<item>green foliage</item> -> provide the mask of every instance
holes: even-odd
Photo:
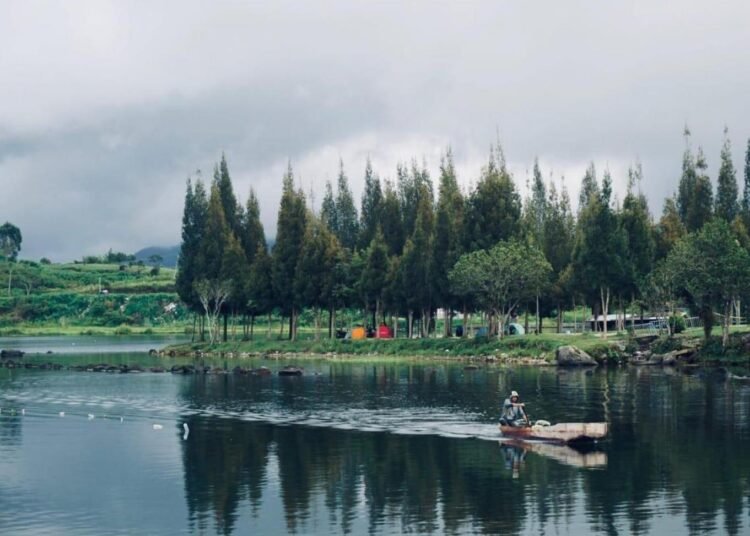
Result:
[[[278,216],[276,242],[273,251],[273,282],[274,294],[283,313],[287,315],[295,313],[298,305],[295,296],[295,278],[297,271],[297,265],[302,249],[306,225],[306,217],[305,198],[303,193],[295,189],[293,173],[290,163],[283,179],[283,187]]]
[[[735,168],[732,161],[731,148],[731,144],[728,135],[728,129],[725,128],[724,133],[725,137],[720,156],[721,161],[718,178],[715,212],[716,216],[723,219],[727,222],[732,222],[739,212],[738,191]]]
[[[19,228],[9,222],[5,222],[0,228],[0,256],[9,260],[15,260],[21,249],[22,238],[22,234]]]
[[[365,170],[364,187],[364,191],[362,196],[360,214],[360,228],[359,247],[362,249],[369,247],[382,220],[382,210],[383,194],[379,177],[374,174],[369,156],[368,157]]]
[[[673,334],[679,334],[685,331],[686,327],[686,323],[684,318],[679,315],[671,315],[668,320],[669,324],[670,332]]]
[[[681,220],[688,232],[697,231],[711,219],[713,210],[713,194],[710,180],[706,174],[707,164],[701,148],[699,148],[697,157],[693,156],[690,144],[690,132],[686,127],[685,131],[686,147],[683,157],[683,163],[682,176],[678,185],[677,205]]]
[[[435,228],[432,257],[432,284],[435,291],[435,302],[447,308],[454,307],[459,305],[457,298],[451,290],[448,274],[458,260],[463,251],[461,234],[463,229],[465,201],[459,188],[454,167],[452,153],[449,149],[441,162],[441,170],[439,182],[439,195],[435,218]]]
[[[521,201],[511,176],[506,167],[502,150],[499,146],[491,151],[490,157],[475,188],[471,193],[467,202],[465,230],[465,243],[469,251],[490,248],[502,240],[508,240],[518,237],[520,231]]]
[[[182,242],[178,260],[176,284],[177,291],[182,301],[195,310],[200,306],[193,285],[200,275],[200,269],[199,260],[203,239],[208,208],[208,203],[205,190],[202,181],[197,178],[194,188],[189,178],[187,183],[182,222]]]
[[[343,247],[352,250],[356,247],[359,233],[359,221],[352,194],[349,186],[348,179],[344,171],[343,161],[340,161],[340,168],[337,185],[336,210],[336,227],[333,229],[336,236]]]
[[[750,254],[740,246],[727,222],[720,218],[702,227],[700,231],[689,235],[676,244],[667,260],[670,271],[674,274],[674,279],[701,312],[705,326],[709,328],[713,320],[712,307],[719,307],[725,316],[724,329],[724,339],[728,338],[728,317],[732,300],[743,293],[750,282]],[[710,329],[706,329],[706,336],[710,335]]]
[[[500,318],[500,333],[514,308],[523,300],[534,296],[548,283],[551,267],[539,249],[516,241],[500,242],[490,250],[479,250],[462,256],[449,275],[454,290],[458,295],[470,295],[482,309]]]
[[[593,301],[600,297],[603,301],[610,292],[619,289],[626,280],[628,267],[627,262],[627,241],[625,233],[619,223],[617,216],[610,205],[611,189],[611,179],[607,171],[598,195],[592,195],[580,214],[578,232],[573,253],[573,263],[575,286]]]

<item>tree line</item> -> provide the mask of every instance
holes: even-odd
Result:
[[[455,314],[462,314],[464,327],[471,312],[483,312],[491,335],[503,336],[508,322],[519,313],[534,314],[536,332],[542,331],[541,317],[557,315],[557,330],[562,329],[562,311],[583,304],[603,318],[617,310],[617,330],[626,329],[627,310],[648,310],[669,316],[681,304],[701,316],[708,336],[719,312],[726,341],[731,313],[736,313],[750,278],[750,139],[745,157],[743,189],[740,193],[726,129],[715,191],[707,171],[707,158],[700,147],[694,151],[687,127],[681,173],[675,193],[664,201],[660,218],[652,217],[643,189],[647,181],[639,164],[629,167],[626,195],[620,202],[613,193],[613,179],[608,168],[601,175],[592,162],[585,171],[575,212],[564,182],[545,177],[537,159],[534,163],[525,198],[520,193],[499,144],[493,145],[474,185],[467,191],[460,189],[450,148],[443,154],[435,184],[424,163],[398,164],[395,179],[380,179],[368,159],[364,172],[364,189],[358,208],[342,161],[335,184],[328,180],[319,212],[312,209],[304,192],[296,185],[291,163],[283,176],[275,245],[269,250],[254,190],[242,205],[234,192],[226,159],[222,156],[208,185],[200,177],[187,180],[177,281],[179,297],[195,311],[211,342],[227,337],[227,323],[242,324],[244,337],[252,338],[256,317],[276,313],[288,320],[285,337],[296,339],[301,311],[312,311],[317,339],[325,325],[329,337],[335,336],[339,310],[359,309],[366,323],[397,325],[393,318],[406,318],[406,337],[434,335],[437,311],[445,312],[444,335],[452,335]],[[607,322],[600,323],[606,337]]]

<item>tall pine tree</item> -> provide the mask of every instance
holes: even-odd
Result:
[[[445,335],[450,336],[452,332],[451,321],[452,308],[460,306],[458,297],[452,292],[448,274],[463,252],[462,241],[465,200],[458,186],[452,152],[449,148],[441,162],[438,192],[438,201],[435,219],[435,233],[433,245],[432,280],[435,292],[435,300],[445,311],[446,315],[445,324]]]
[[[372,164],[368,157],[365,169],[365,180],[364,189],[361,202],[360,219],[360,235],[359,242],[360,248],[364,249],[368,247],[375,235],[376,230],[381,221],[383,195],[379,177],[373,173]]]
[[[394,186],[390,181],[386,180],[381,213],[381,226],[384,237],[390,256],[398,256],[402,254],[405,240],[405,233],[402,212],[401,202]]]
[[[335,233],[343,247],[353,250],[357,245],[359,224],[357,212],[342,161],[340,161],[340,167],[337,185],[336,210],[336,216],[337,222]]]
[[[282,195],[278,215],[276,241],[273,250],[273,280],[274,294],[282,314],[289,317],[289,339],[296,339],[299,307],[295,292],[295,280],[297,272],[297,266],[302,249],[306,225],[306,210],[304,192],[295,189],[292,166],[289,164],[283,179]]]
[[[488,249],[502,240],[508,240],[517,236],[520,230],[521,200],[517,192],[512,178],[505,166],[505,160],[500,146],[490,150],[490,157],[474,190],[469,197],[465,217],[465,243],[469,251],[480,249]]]
[[[195,311],[200,310],[200,304],[195,292],[194,283],[200,276],[199,257],[208,206],[205,189],[199,177],[193,187],[191,179],[187,180],[186,192],[182,223],[182,241],[178,260],[176,282],[176,289],[182,301]]]
[[[750,139],[748,139],[745,156],[744,175],[744,181],[742,205],[743,220],[746,228],[750,230]]]
[[[725,126],[724,133],[724,140],[720,157],[721,161],[720,166],[717,184],[715,211],[716,217],[721,218],[730,223],[735,219],[739,212],[738,191],[735,168],[732,161],[731,148],[731,144],[728,135],[728,130]]]

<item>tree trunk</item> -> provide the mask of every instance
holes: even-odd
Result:
[[[528,305],[526,308],[524,320],[524,329],[525,333],[529,333],[529,316]]]
[[[606,341],[608,333],[608,315],[610,296],[610,291],[609,287],[600,287],[600,295],[602,308],[603,328],[603,337]]]
[[[254,336],[254,334],[255,314],[251,314],[250,317],[250,321],[249,336],[250,340],[253,340]]]
[[[227,335],[228,321],[229,311],[225,311],[223,317],[224,322],[223,323],[223,342],[227,342]]]
[[[726,348],[728,344],[729,340],[729,329],[730,325],[732,304],[732,300],[725,300],[724,309],[724,316],[722,326],[722,348]]]
[[[191,335],[191,343],[195,342],[195,335],[196,329],[197,317],[194,312],[193,317],[193,327]]]
[[[536,296],[536,323],[537,325],[536,334],[541,334],[542,332],[542,320],[540,314],[540,301],[538,293]]]
[[[558,334],[562,332],[562,317],[563,319],[562,311],[562,307],[561,303],[557,303],[557,332]]]
[[[408,311],[407,332],[407,336],[410,340],[413,336],[413,312],[410,308]]]
[[[466,338],[468,335],[468,328],[469,330],[468,321],[468,310],[466,305],[464,303],[463,312],[463,325],[462,338]]]
[[[315,341],[319,341],[320,339],[321,316],[321,309],[317,306],[314,311],[315,317]]]

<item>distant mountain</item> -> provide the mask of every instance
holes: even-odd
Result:
[[[163,259],[161,266],[172,268],[176,268],[180,249],[179,245],[174,246],[164,247],[153,246],[144,248],[134,254],[137,260],[142,260],[145,264],[150,264],[149,257],[153,255],[160,255]],[[269,250],[270,252],[275,244],[275,238],[267,240]]]
[[[136,260],[142,260],[144,263],[149,264],[149,258],[153,255],[160,255],[163,259],[161,264],[165,267],[174,268],[177,266],[177,261],[180,249],[179,245],[176,246],[162,247],[153,246],[144,248],[135,253]]]

